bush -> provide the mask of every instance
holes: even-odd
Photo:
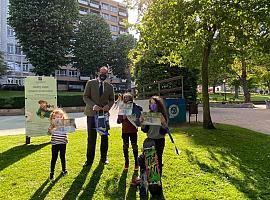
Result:
[[[61,107],[74,107],[85,106],[85,104],[83,100],[83,96],[82,95],[66,96],[62,96],[62,95],[57,97],[57,105]]]
[[[58,98],[57,105],[60,107],[74,107],[85,106],[82,95],[77,95],[73,96],[58,96]],[[25,107],[25,101],[24,97],[14,97],[2,98],[1,96],[0,101],[0,109],[20,109]]]
[[[0,98],[0,108],[3,109],[19,109],[24,107],[25,106],[25,102],[24,97],[9,97],[7,98]]]

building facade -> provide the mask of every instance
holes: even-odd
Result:
[[[8,66],[8,72],[6,76],[0,77],[0,84],[10,83],[14,83],[20,85],[24,85],[24,79],[26,76],[33,75],[30,71],[32,69],[32,65],[28,62],[24,55],[18,42],[15,37],[15,33],[13,29],[9,26],[7,22],[8,14],[8,10],[9,0],[1,0],[0,3],[0,51],[2,51],[4,55],[4,60]],[[109,25],[113,38],[115,38],[121,34],[125,34],[129,32],[125,27],[125,23],[128,19],[128,13],[127,8],[124,4],[110,0],[78,0],[79,6],[79,13],[82,15],[88,14],[90,13],[97,14],[103,17]],[[83,84],[91,77],[81,77],[79,71],[71,66],[65,66],[67,67],[62,67],[58,70],[56,70],[55,75],[57,77],[58,87],[59,90],[83,90]],[[117,80],[116,76],[111,76],[111,82],[121,82],[121,80]]]
[[[13,29],[9,26],[7,22],[7,18],[9,17],[8,12],[8,10],[9,0],[1,0],[0,3],[0,9],[1,7],[0,14],[0,51],[3,52],[4,60],[6,63],[8,67],[7,74],[4,76],[0,77],[0,84],[8,83],[9,84],[13,84],[24,85],[24,80],[25,76],[33,75],[30,71],[32,67],[32,66],[27,60],[21,49],[21,47],[15,37],[15,33]]]

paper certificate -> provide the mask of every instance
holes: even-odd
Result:
[[[142,125],[161,125],[161,113],[149,112],[143,112],[142,115],[143,119],[144,119],[142,123]]]
[[[75,132],[76,127],[75,120],[76,119],[55,119],[53,122],[55,126],[59,127],[64,128],[65,131],[68,132]]]
[[[133,103],[123,103],[119,105],[119,110],[118,115],[125,115],[127,116],[132,115]]]

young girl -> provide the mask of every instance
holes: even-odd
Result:
[[[162,158],[163,152],[165,145],[165,136],[167,125],[168,119],[163,101],[159,96],[152,96],[149,101],[149,106],[150,112],[157,112],[161,113],[161,125],[142,125],[141,130],[146,133],[147,133],[147,137],[154,140],[155,144],[155,147],[158,159],[158,162],[160,170],[160,175],[162,175]],[[142,123],[144,119],[141,116],[141,121]]]
[[[64,129],[63,124],[63,120],[68,118],[66,114],[63,110],[58,108],[59,109],[54,109],[50,115],[49,119],[50,121],[50,125],[48,129],[48,131],[51,135],[52,152],[51,165],[51,170],[50,175],[49,177],[50,181],[54,181],[54,174],[55,166],[58,156],[58,152],[60,152],[60,156],[62,168],[62,175],[64,176],[68,175],[68,171],[66,169],[66,161],[65,157],[66,151],[66,144],[68,143],[67,136],[67,131]]]
[[[125,161],[124,169],[127,170],[128,170],[129,166],[129,151],[128,153],[129,145],[129,139],[131,143],[131,145],[133,150],[134,160],[135,165],[134,170],[137,171],[139,167],[138,164],[137,157],[138,159],[138,154],[137,135],[137,127],[135,126],[131,123],[126,115],[118,115],[117,123],[122,123],[122,134],[123,146],[123,150]],[[134,103],[133,102],[133,97],[131,93],[125,93],[123,96],[123,103],[133,103],[133,111],[136,109],[142,111],[142,108]]]

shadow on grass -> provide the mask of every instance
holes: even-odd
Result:
[[[78,199],[92,199],[93,196],[95,192],[95,189],[99,181],[102,174],[104,168],[104,164],[100,162],[99,164],[93,172],[92,176],[91,177],[89,182],[85,188],[82,194]],[[72,198],[67,198],[70,199]]]
[[[186,130],[188,134],[193,135],[190,139],[197,145],[206,147],[206,153],[202,153],[207,157],[201,158],[201,151],[196,156],[196,150],[184,150],[190,163],[198,165],[201,171],[208,173],[214,174],[222,180],[228,180],[233,185],[249,199],[270,199],[270,186],[269,182],[270,172],[269,170],[270,166],[270,137],[266,135],[260,134],[246,129],[242,129],[237,127],[224,125],[216,125],[217,129],[215,130],[210,130],[196,129]],[[232,168],[235,169],[232,173]]]
[[[48,143],[45,143],[37,145],[22,145],[14,147],[0,154],[0,171],[1,171],[7,167],[15,163],[21,159],[41,149],[47,145],[51,143],[50,142],[46,142]]]
[[[84,167],[76,178],[73,182],[69,189],[63,198],[63,200],[65,200],[76,199],[82,188],[85,182],[87,176],[92,166],[87,166],[89,167]]]
[[[62,176],[62,174],[60,174],[55,180],[53,183],[50,183],[48,179],[43,183],[30,199],[31,200],[40,200],[45,199],[47,195],[53,187],[59,180]],[[49,182],[49,186],[44,190],[44,189]]]
[[[131,185],[130,186],[126,196],[126,199],[136,199],[137,186]],[[134,171],[133,173],[131,183],[133,180],[134,179],[139,176],[138,173],[138,171]]]
[[[120,179],[118,179],[118,175],[116,174],[115,173],[114,177],[107,180],[104,189],[104,195],[106,198],[107,199],[127,199],[125,198],[126,192],[126,185],[127,171],[123,169]],[[118,186],[115,185],[119,184],[118,185]]]

